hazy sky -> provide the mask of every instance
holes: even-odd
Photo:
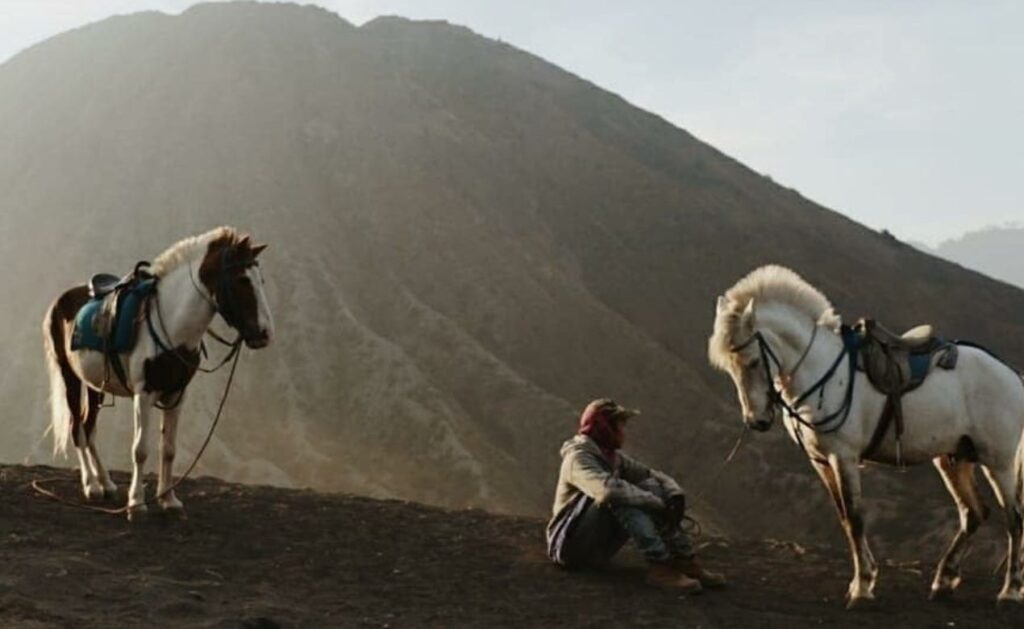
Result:
[[[1024,0],[980,1],[905,0],[901,2],[725,1],[520,0],[513,2],[470,0],[324,0],[317,3],[358,24],[380,14],[446,19],[533,52],[662,116],[777,181],[873,227],[888,229],[903,238],[933,242],[987,225],[1024,220],[1024,201],[1020,192],[1024,166]],[[0,0],[0,60],[59,32],[112,15],[150,9],[176,13],[195,3],[189,0]]]

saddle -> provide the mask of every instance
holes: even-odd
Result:
[[[148,270],[150,263],[146,261],[138,261],[131,272],[121,278],[109,273],[96,273],[88,280],[88,288],[90,299],[100,299],[114,292],[132,288],[142,281],[154,277]]]
[[[129,282],[133,279],[133,275],[126,276],[125,278],[119,278],[114,275],[106,273],[100,273],[92,276],[88,283],[89,295],[91,299],[96,299],[101,298],[109,294],[125,283]]]
[[[131,273],[122,278],[107,273],[95,274],[88,282],[90,300],[77,312],[71,346],[72,350],[89,349],[104,352],[109,365],[124,384],[125,374],[117,354],[131,350],[135,343],[138,315],[145,300],[153,291],[157,282],[147,270],[148,263],[140,262]]]
[[[878,446],[887,433],[891,424],[895,424],[897,447],[897,462],[901,464],[901,439],[903,432],[902,396],[920,387],[935,367],[947,370],[955,369],[958,358],[958,346],[935,335],[933,327],[929,325],[918,326],[901,335],[894,333],[872,319],[861,319],[854,328],[861,338],[860,365],[874,388],[886,396],[886,403],[878,425],[862,458],[870,456]]]

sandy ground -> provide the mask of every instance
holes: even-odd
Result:
[[[34,494],[28,485],[32,479],[57,477],[52,487],[69,498],[77,495],[76,472],[42,467],[0,467],[0,627],[420,627],[568,626],[817,627],[1024,627],[1024,609],[998,610],[993,603],[999,584],[988,566],[974,566],[953,603],[931,603],[927,599],[931,565],[885,566],[877,591],[880,600],[869,609],[844,612],[842,599],[849,569],[843,549],[805,548],[792,542],[702,539],[705,562],[726,571],[732,582],[727,590],[687,598],[643,584],[643,564],[629,552],[610,570],[598,573],[568,573],[549,564],[543,554],[542,521],[493,515],[478,511],[446,511],[407,503],[226,483],[208,477],[186,482],[179,494],[189,511],[186,521],[153,514],[140,523],[75,509]],[[115,473],[115,480],[124,487],[126,475]]]

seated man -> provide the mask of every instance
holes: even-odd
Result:
[[[650,564],[649,582],[678,588],[689,593],[724,586],[725,580],[722,575],[703,569],[697,560],[689,539],[680,526],[685,506],[684,493],[672,478],[633,459],[619,451],[624,442],[627,420],[639,412],[623,408],[608,398],[590,402],[582,414],[578,434],[563,444],[561,452],[563,458],[553,510],[554,515],[547,528],[548,554],[557,563],[568,568],[601,567],[631,538]]]

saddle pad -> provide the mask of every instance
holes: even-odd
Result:
[[[71,350],[87,349],[117,353],[127,352],[134,347],[136,339],[136,322],[139,310],[146,297],[152,293],[156,284],[155,280],[146,280],[120,294],[109,295],[103,298],[90,300],[80,309],[75,318],[75,324],[71,346]],[[115,299],[120,298],[112,333],[109,343],[96,332],[95,319],[107,298]]]
[[[909,362],[911,373],[911,381],[915,382],[925,380],[931,369],[932,353],[923,353],[921,354],[911,354],[909,357]]]

